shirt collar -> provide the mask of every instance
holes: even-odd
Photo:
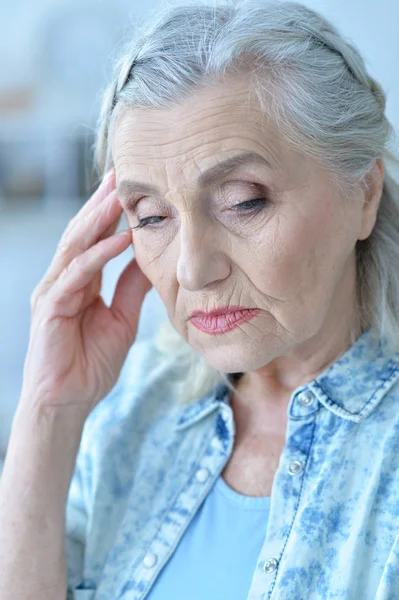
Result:
[[[300,417],[300,413],[294,415],[294,403],[299,394],[305,390],[310,390],[323,406],[341,418],[358,422],[369,416],[389,390],[399,378],[399,352],[389,350],[388,344],[376,335],[374,329],[369,327],[347,351],[334,363],[310,382],[296,389],[291,396],[287,411],[288,416]],[[182,430],[201,420],[224,403],[229,405],[230,399],[230,390],[223,380],[211,392],[192,404],[182,407],[175,429]],[[232,381],[232,374],[227,377]]]

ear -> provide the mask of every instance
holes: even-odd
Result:
[[[368,185],[364,185],[364,202],[362,210],[361,229],[359,240],[363,240],[369,237],[374,227],[376,220],[382,194],[384,181],[384,165],[382,159],[378,158],[370,171],[366,174],[365,179]]]

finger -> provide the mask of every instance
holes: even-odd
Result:
[[[116,180],[115,170],[112,170],[107,173],[99,187],[92,196],[70,222],[60,240],[58,247],[62,251],[69,245],[69,241],[73,235],[74,230],[83,222],[89,222],[95,212],[97,207],[100,207],[102,204],[110,195],[115,190]]]
[[[82,310],[92,302],[95,297],[101,293],[102,285],[102,271],[100,270],[93,278],[90,283],[89,288],[86,286],[85,294],[85,298],[82,305]],[[97,243],[103,239],[113,236],[119,225],[121,219],[118,217],[104,233],[100,237],[97,241]]]
[[[115,170],[111,169],[104,175],[103,179],[100,184],[89,199],[71,221],[71,228],[91,211],[93,207],[99,204],[115,189],[116,183],[116,177]]]
[[[48,270],[43,279],[44,283],[47,287],[52,284],[56,280],[71,261],[102,239],[110,236],[106,234],[107,229],[113,234],[112,228],[117,226],[122,212],[122,208],[117,198],[115,190],[113,190],[101,205],[93,208],[71,231],[64,247],[58,249]]]
[[[113,221],[109,227],[102,233],[97,241],[99,241],[108,237],[110,237],[115,234],[121,222],[121,220],[122,214],[120,214],[115,221]]]
[[[62,273],[48,293],[48,299],[53,305],[56,311],[57,316],[74,316],[78,307],[74,307],[71,315],[71,297],[76,294],[82,295],[86,286],[90,284],[98,272],[102,270],[107,262],[125,250],[131,242],[131,232],[128,230],[117,234],[106,239],[102,240],[75,258]]]
[[[68,242],[72,232],[78,223],[87,218],[88,214],[90,214],[95,207],[100,205],[109,195],[115,188],[116,180],[115,170],[111,169],[104,177],[101,183],[91,197],[70,221],[67,226],[58,244],[57,251],[63,251],[68,246]]]

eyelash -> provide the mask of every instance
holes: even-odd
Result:
[[[248,214],[256,214],[266,208],[267,203],[269,198],[263,197],[257,198],[248,200],[238,204],[233,207],[238,212],[244,212]],[[129,229],[133,230],[140,229],[152,224],[147,222],[153,219],[160,219],[165,220],[163,219],[167,217],[161,217],[154,216],[140,219],[139,220],[139,225],[138,225]],[[250,204],[255,203],[255,209],[252,205],[251,209],[244,209],[241,211],[236,208],[245,205]],[[259,203],[262,203],[262,206],[259,206]],[[157,222],[162,222],[161,220]]]

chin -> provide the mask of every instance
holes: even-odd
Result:
[[[265,366],[280,355],[280,351],[276,348],[265,347],[257,348],[256,345],[251,344],[249,348],[237,343],[229,345],[228,349],[225,345],[221,345],[212,349],[199,349],[195,348],[196,351],[200,352],[211,366],[225,373],[238,373],[254,371],[259,369]]]

